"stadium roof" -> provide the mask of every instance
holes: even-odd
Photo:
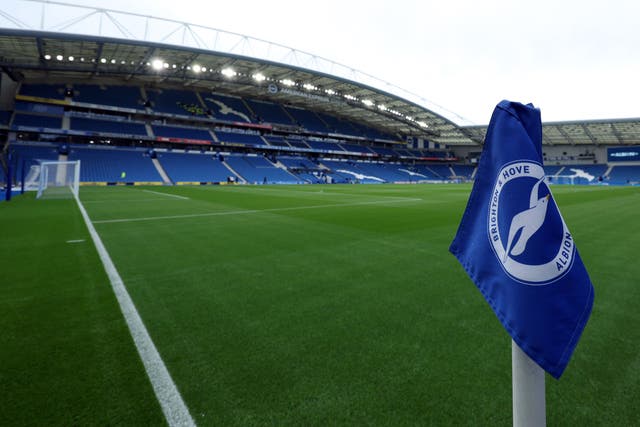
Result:
[[[581,145],[585,146],[594,145],[633,145],[640,144],[640,119],[616,119],[612,120],[570,121],[543,123],[543,145]],[[484,141],[487,126],[464,127],[463,131],[468,134],[470,139],[477,141]]]
[[[390,93],[347,79],[299,67],[238,55],[150,42],[81,35],[26,30],[0,29],[0,68],[15,80],[39,82],[88,82],[120,84],[139,84],[183,87],[272,101],[326,113],[371,126],[402,139],[409,136],[420,137],[442,144],[472,144],[457,125],[432,111]]]
[[[370,126],[403,139],[407,137],[421,137],[437,143],[452,146],[482,144],[487,126],[459,126],[447,118],[437,105],[430,105],[426,99],[370,75],[323,58],[288,47],[243,35],[167,19],[50,1],[30,0],[22,2],[18,12],[3,9],[7,4],[0,5],[0,24],[9,28],[0,28],[0,68],[16,81],[81,82],[157,85],[190,88],[271,101],[327,113]],[[551,145],[615,145],[640,143],[640,119],[543,123],[543,143]],[[54,14],[65,16],[64,22],[53,22],[48,16]]]

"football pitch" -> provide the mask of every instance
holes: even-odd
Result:
[[[81,187],[81,199],[163,361],[196,424],[226,426],[318,426],[511,425],[511,340],[481,295],[448,250],[469,196],[470,185],[310,185],[296,186]],[[0,425],[164,425],[165,418],[80,211],[74,200],[36,200],[30,193],[1,204],[0,289]],[[640,396],[640,188],[555,186],[551,189],[596,288],[593,312],[568,368],[559,382],[547,375],[547,419],[549,425],[637,425]]]

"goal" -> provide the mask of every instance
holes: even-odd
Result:
[[[41,161],[40,164],[37,198],[69,198],[78,197],[80,172],[80,160],[76,161]]]

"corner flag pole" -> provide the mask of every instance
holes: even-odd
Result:
[[[512,339],[512,377],[513,411],[513,427],[546,427],[545,377],[545,371],[525,353],[521,349]]]

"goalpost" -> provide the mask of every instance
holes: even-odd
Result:
[[[80,173],[80,160],[75,161],[41,161],[39,166],[39,179],[37,193],[37,198],[69,198],[78,197]]]

